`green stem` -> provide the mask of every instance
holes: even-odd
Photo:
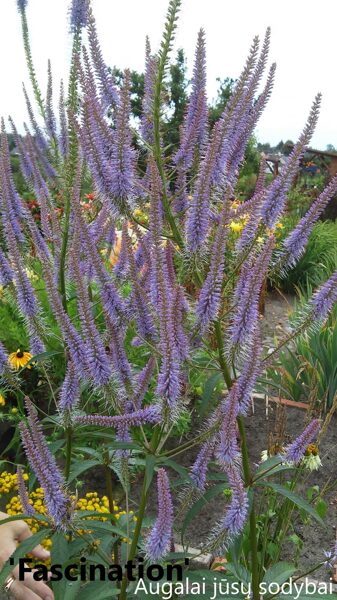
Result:
[[[160,113],[162,89],[167,61],[170,50],[175,27],[176,17],[180,2],[178,0],[169,17],[162,47],[160,53],[160,57],[155,85],[153,108],[154,140],[153,148],[154,156],[163,185],[163,189],[162,202],[165,216],[169,224],[174,238],[180,248],[184,248],[184,242],[172,212],[167,192],[167,183],[162,154],[160,130]]]
[[[253,600],[259,600],[259,565],[257,547],[257,533],[255,507],[253,498],[250,514],[250,541],[252,582]],[[252,477],[249,460],[247,439],[243,417],[240,414],[237,419],[241,442],[243,471],[245,486],[248,487],[252,484]],[[224,379],[229,390],[232,385],[232,379],[224,355],[223,336],[222,338],[221,322],[217,321],[215,324],[215,333],[218,347],[219,361]]]
[[[232,385],[232,381],[230,373],[224,355],[224,349],[222,331],[221,327],[221,323],[219,320],[215,322],[215,332],[217,343],[218,348],[219,362],[223,375],[225,381],[228,389],[230,389]]]
[[[69,235],[70,215],[70,193],[67,192],[66,197],[64,217],[64,227],[62,241],[60,260],[59,275],[59,289],[61,296],[63,308],[67,312],[66,284],[65,270],[67,249]]]
[[[65,168],[65,194],[64,217],[64,225],[60,258],[59,277],[59,288],[61,296],[63,308],[67,313],[66,282],[66,258],[69,235],[71,204],[71,199],[78,166],[78,144],[77,133],[72,123],[69,127],[69,154],[67,158],[67,162]],[[74,35],[72,54],[72,62],[69,82],[68,101],[69,109],[74,116],[77,112],[78,108],[77,73],[76,58],[80,52],[81,46],[81,33],[78,29]]]
[[[104,466],[105,477],[106,491],[109,503],[109,510],[111,514],[114,514],[114,506],[113,491],[112,482],[111,471],[108,465],[109,461],[109,455],[108,450],[103,454],[104,459],[106,462]],[[118,564],[119,556],[119,545],[117,540],[113,545],[113,556],[114,564]],[[113,526],[115,523],[115,521],[112,517],[111,522]]]
[[[73,431],[71,425],[67,426],[65,431],[66,447],[66,458],[64,470],[64,475],[66,482],[68,481],[69,477],[71,464],[72,444]]]
[[[253,600],[259,600],[260,595],[259,592],[259,564],[258,557],[256,516],[255,511],[254,498],[253,498],[251,507],[249,521],[250,519],[250,541],[251,561],[252,583]],[[247,440],[243,417],[240,414],[237,418],[241,441],[242,459],[244,478],[246,487],[250,486],[252,482],[252,477],[249,460]]]
[[[133,536],[132,542],[128,556],[128,560],[133,560],[136,554],[141,530],[146,508],[147,498],[147,481],[146,474],[144,474],[142,493],[139,508],[137,515],[137,521]],[[128,581],[127,576],[124,576],[121,587],[120,600],[127,600],[127,589]]]
[[[146,472],[145,470],[144,475],[143,485],[139,507],[137,515],[137,520],[130,549],[128,556],[128,561],[134,560],[136,554],[143,521],[145,513],[147,500],[148,490],[148,484],[147,479]],[[151,450],[154,454],[160,442],[161,431],[160,428],[156,428],[153,435],[151,443]],[[124,576],[121,587],[121,591],[120,593],[119,600],[127,600],[127,589],[128,581],[127,576]]]
[[[35,98],[39,107],[40,112],[43,118],[46,119],[45,113],[45,109],[43,100],[41,92],[38,83],[33,62],[29,39],[29,34],[27,20],[25,10],[21,10],[21,17],[23,40],[25,53],[28,70],[30,79],[34,93]]]

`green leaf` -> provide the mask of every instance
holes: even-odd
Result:
[[[24,514],[20,514],[13,516],[11,516],[1,520],[1,524],[3,524],[18,520],[25,520],[34,518],[32,519],[39,521],[40,521],[45,525],[50,525],[50,521],[48,517],[45,515],[41,515],[37,513],[33,516]]]
[[[21,542],[20,544],[12,555],[14,561],[14,565],[18,564],[18,560],[25,557],[29,552],[39,544],[46,538],[50,537],[52,533],[52,529],[48,528],[43,528],[35,534]],[[0,588],[3,586],[6,579],[14,568],[7,560],[0,574]]]
[[[207,379],[204,385],[203,393],[201,397],[200,403],[201,403],[199,411],[201,416],[204,416],[207,410],[209,410],[210,404],[213,400],[216,389],[218,384],[221,379],[222,382],[222,374],[219,372],[217,372]]]
[[[69,477],[68,482],[69,483],[71,482],[81,474],[91,468],[102,464],[102,462],[97,460],[87,460],[83,461],[76,461],[72,466]]]
[[[322,519],[324,519],[327,513],[327,503],[322,499],[320,499],[316,504],[316,510],[319,515]]]
[[[273,467],[277,467],[276,466],[281,464],[283,460],[281,456],[277,455],[278,456],[273,456],[269,458],[265,461],[260,464],[256,471],[254,477],[254,481],[256,478],[256,476],[261,477],[263,477],[267,471],[271,473],[273,473]]]
[[[102,521],[88,520],[84,520],[86,529],[89,530],[105,531],[111,534],[114,534],[120,537],[126,537],[126,530],[119,528],[114,526],[109,523]],[[84,527],[84,523],[82,522],[80,527],[82,528]],[[104,512],[104,516],[108,516],[105,514]],[[101,512],[100,515],[101,517]]]
[[[69,551],[67,539],[65,538],[65,534],[57,531],[53,537],[53,542],[51,550],[51,564],[58,564],[62,565],[68,560],[69,556]],[[60,581],[56,581],[52,582],[52,584],[55,600],[62,600],[65,596],[65,590],[67,583],[66,579],[62,578]]]
[[[238,563],[226,563],[226,571],[227,571],[235,576],[236,580],[243,583],[247,585],[251,582],[251,575],[249,571],[242,565]]]
[[[263,582],[268,585],[274,582],[281,585],[287,581],[293,574],[296,570],[295,566],[289,563],[285,562],[278,562],[268,569],[264,575]]]
[[[287,498],[291,501],[297,506],[315,519],[319,523],[325,528],[325,524],[315,508],[309,504],[306,500],[287,488],[281,485],[267,481],[262,481],[262,480],[258,482],[258,486],[259,485],[273,489],[275,492]]]
[[[279,549],[278,545],[275,542],[271,541],[267,543],[266,549],[269,556],[274,560],[278,553]]]
[[[170,459],[166,459],[164,458],[161,462],[174,470],[181,475],[181,479],[174,483],[172,486],[173,487],[180,485],[183,483],[192,483],[192,480],[187,469],[181,465]]]
[[[61,351],[48,351],[36,355],[31,358],[20,371],[21,372],[23,371],[33,364],[44,362],[46,360],[47,360],[53,356],[63,354]]]
[[[153,477],[154,473],[154,469],[156,462],[156,457],[153,455],[149,455],[147,456],[146,457],[145,466],[146,486],[146,492],[147,492],[151,484]]]
[[[112,582],[107,582],[93,581],[82,587],[80,591],[80,600],[107,600],[110,598],[118,595],[120,591],[118,588],[116,588]]]
[[[81,591],[81,581],[79,580],[72,582],[65,580],[66,585],[64,587],[63,596],[60,596],[60,600],[74,600],[77,598],[80,600],[82,596]],[[56,596],[55,595],[55,600],[56,600]],[[54,586],[53,589],[54,591]]]

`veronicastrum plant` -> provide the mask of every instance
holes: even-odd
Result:
[[[145,94],[140,122],[130,122],[130,73],[125,71],[122,85],[118,88],[102,57],[91,5],[85,0],[73,0],[70,11],[73,46],[67,94],[61,86],[56,116],[50,63],[46,97],[40,89],[31,54],[26,13],[27,0],[18,0],[26,57],[37,114],[24,88],[30,124],[23,137],[9,118],[25,182],[35,195],[40,211],[39,225],[15,188],[4,119],[2,123],[0,167],[2,243],[0,253],[0,277],[7,298],[14,300],[30,341],[23,369],[12,370],[13,360],[22,367],[23,349],[8,361],[8,348],[0,345],[0,361],[3,385],[18,397],[20,440],[32,474],[30,490],[36,477],[43,491],[46,513],[42,516],[32,507],[21,469],[17,473],[22,514],[46,525],[15,551],[16,561],[46,536],[52,539],[52,560],[64,563],[82,555],[107,565],[141,557],[148,562],[183,560],[183,555],[171,554],[180,529],[174,519],[185,515],[185,526],[207,500],[219,493],[224,505],[224,515],[201,548],[227,554],[231,576],[251,586],[253,600],[259,599],[261,582],[276,577],[285,582],[296,568],[280,562],[280,552],[271,554],[269,540],[281,545],[297,512],[322,522],[314,504],[298,496],[295,489],[305,469],[305,454],[320,432],[320,421],[311,420],[297,439],[256,468],[251,463],[245,430],[255,384],[280,348],[311,326],[326,319],[337,298],[337,272],[312,294],[291,334],[270,354],[264,355],[259,322],[259,300],[266,278],[284,274],[303,254],[311,229],[337,189],[336,176],[278,248],[273,230],[286,209],[287,196],[317,122],[321,97],[317,94],[303,131],[280,174],[266,187],[263,160],[253,197],[241,204],[235,201],[235,191],[247,144],[272,91],[276,64],[267,67],[270,38],[268,29],[262,44],[254,38],[246,63],[222,114],[211,129],[208,124],[205,35],[202,29],[198,36],[191,90],[177,153],[163,147],[161,127],[167,109],[163,92],[181,0],[170,0],[162,43],[156,55],[146,43]],[[85,526],[83,518],[102,516],[94,510],[78,512],[72,494],[79,476],[102,465],[110,509],[105,522],[93,519]],[[179,442],[177,431],[188,414],[196,371],[206,380],[214,376],[219,393],[193,423],[198,432]],[[29,367],[40,370],[49,385],[49,412],[45,415],[36,389],[29,398],[22,388],[22,372]],[[112,474],[117,475],[124,491],[125,518],[116,525]],[[124,576],[118,587],[109,581],[104,583],[109,595],[133,596],[135,585]],[[141,475],[143,484],[135,518],[129,519],[134,480]],[[154,522],[148,520],[147,501],[153,485],[157,489],[158,514]],[[84,191],[93,190],[94,208],[88,217],[81,201]],[[179,456],[196,448],[196,458],[188,470],[179,464]],[[119,258],[112,268],[108,256],[119,235]],[[170,477],[175,471],[174,486],[182,491],[173,504]],[[97,587],[68,590],[67,594],[97,593]],[[261,490],[267,491],[262,509],[257,515],[256,497],[261,498]],[[283,519],[272,520],[280,497]],[[62,368],[56,373],[52,364],[55,356]],[[3,582],[12,567],[6,566],[0,576]],[[63,597],[59,582],[54,583],[55,593]]]

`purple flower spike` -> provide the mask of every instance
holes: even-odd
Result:
[[[337,269],[330,278],[322,285],[317,289],[313,295],[310,303],[312,312],[312,320],[323,321],[325,319],[337,300]]]
[[[0,343],[0,375],[2,375],[8,367],[8,357],[6,351],[6,350],[1,342]]]
[[[153,375],[156,364],[155,357],[152,356],[144,368],[138,376],[135,390],[135,394],[133,400],[134,405],[137,409],[141,408],[142,403],[145,395],[148,389],[152,375]]]
[[[298,142],[297,142],[288,158],[286,163],[282,170],[281,174],[276,178],[268,188],[264,203],[261,209],[262,220],[269,228],[273,227],[277,220],[283,212],[286,201],[286,197],[288,192],[297,173],[300,160],[303,155],[312,136],[318,119],[321,100],[321,96],[319,93],[316,97],[311,109],[308,120]]]
[[[45,501],[48,512],[54,520],[56,525],[62,529],[66,529],[69,517],[68,514],[69,500],[63,490],[64,481],[54,458],[51,454],[30,400],[26,397],[25,401],[28,413],[28,417],[29,429],[22,421],[19,426],[22,442],[29,462],[37,477],[44,492]]]
[[[64,156],[68,153],[68,125],[66,111],[64,93],[64,85],[62,79],[60,83],[59,108],[59,114],[60,130],[59,143],[61,154]]]
[[[101,98],[104,105],[108,107],[115,106],[119,103],[118,94],[112,75],[111,75],[107,66],[104,61],[99,42],[96,28],[96,24],[90,4],[89,3],[88,12],[88,37],[92,62],[94,66],[95,71],[98,81],[101,94]]]
[[[53,108],[53,93],[52,76],[51,63],[48,59],[48,82],[47,87],[46,110],[46,124],[47,130],[49,134],[52,138],[56,139],[56,133],[57,135],[56,126],[56,121],[55,114]]]
[[[72,362],[69,360],[67,367],[65,378],[62,385],[61,392],[60,390],[59,407],[60,411],[63,412],[73,409],[77,404],[79,400],[80,394],[80,387],[78,377],[75,369]]]
[[[174,326],[174,317],[172,313],[172,286],[167,261],[167,256],[163,249],[162,240],[160,236],[162,227],[162,215],[161,211],[159,175],[157,167],[153,159],[150,160],[151,176],[151,198],[150,221],[150,228],[152,239],[152,283],[153,297],[158,307],[158,314],[160,321],[160,349],[162,356],[161,366],[158,380],[157,393],[166,400],[170,408],[173,408],[180,394],[180,368],[179,351],[176,344]]]
[[[303,457],[309,445],[317,436],[319,432],[321,427],[319,419],[314,419],[305,429],[302,433],[291,445],[286,448],[285,460],[298,464]]]
[[[5,255],[1,249],[0,247],[0,285],[4,286],[7,285],[12,282],[14,278],[14,274]]]
[[[132,146],[132,137],[129,123],[130,111],[130,73],[127,69],[125,72],[124,81],[119,104],[116,111],[116,126],[113,144],[111,151],[111,194],[117,204],[121,202],[125,204],[129,205],[135,190],[135,152]]]
[[[260,332],[258,326],[257,328],[252,341],[248,348],[247,355],[242,371],[237,380],[238,395],[239,403],[239,414],[246,416],[251,405],[251,396],[255,386],[257,378],[261,374],[262,368],[261,358],[262,350],[262,345]]]
[[[146,37],[146,63],[145,68],[144,91],[144,95],[142,107],[141,128],[140,128],[143,138],[149,145],[153,145],[154,141],[153,107],[154,92],[157,66],[157,58],[151,55],[151,49],[149,39]]]
[[[76,417],[76,422],[85,425],[96,425],[104,427],[114,427],[118,428],[120,426],[136,427],[146,423],[151,423],[155,424],[161,422],[161,407],[158,405],[152,405],[142,409],[121,415],[113,416],[89,415]]]
[[[207,140],[207,118],[208,112],[206,90],[206,65],[205,36],[204,32],[201,28],[198,37],[193,77],[192,82],[192,92],[190,98],[187,112],[182,130],[182,134],[181,145],[174,159],[176,163],[183,163],[185,169],[189,169],[192,165],[193,159],[197,157],[196,151],[200,153],[203,149]]]
[[[23,513],[32,516],[36,513],[35,512],[31,504],[30,504],[28,495],[25,483],[21,466],[17,466],[17,479],[18,493]]]
[[[228,530],[229,534],[233,537],[237,536],[242,530],[246,521],[248,513],[248,498],[242,478],[237,468],[233,467],[229,467],[226,471],[232,493],[232,497],[230,505],[223,521],[223,528]]]
[[[208,146],[204,160],[202,161],[194,192],[189,209],[186,225],[186,232],[187,246],[191,253],[199,252],[207,237],[209,225],[211,192],[213,179],[213,174],[221,143],[221,129],[218,122],[214,127],[213,132],[212,139]]]
[[[71,28],[72,32],[75,32],[87,26],[87,0],[72,0],[70,12],[70,16]]]
[[[159,468],[157,476],[158,502],[158,516],[147,540],[147,554],[151,561],[155,561],[159,560],[165,556],[169,550],[171,541],[173,524],[173,505],[170,490],[169,478],[164,468]]]
[[[211,252],[211,262],[209,271],[200,293],[197,308],[197,314],[201,328],[204,329],[208,326],[210,322],[216,318],[219,310],[221,299],[221,291],[224,274],[224,262],[226,241],[228,236],[228,225],[230,214],[228,203],[228,199],[226,199],[226,204],[221,213],[220,220],[217,229]]]
[[[258,303],[263,282],[265,278],[275,243],[275,236],[270,236],[253,264],[252,259],[247,259],[242,268],[236,287],[234,295],[234,299],[236,307],[231,326],[231,348],[235,348],[242,347],[249,339],[256,327],[258,319]]]
[[[40,354],[46,351],[45,347],[41,339],[37,330],[36,323],[36,319],[28,321],[29,342],[30,351],[33,356]]]
[[[77,287],[78,309],[80,319],[84,338],[86,339],[86,357],[90,375],[97,386],[105,385],[111,377],[111,368],[108,360],[100,333],[98,332],[92,310],[87,287],[81,273],[79,262],[79,258],[80,252],[78,231],[76,231],[73,243],[73,267],[74,279]]]
[[[223,418],[223,422],[220,433],[220,443],[217,449],[216,454],[217,458],[221,465],[226,467],[235,463],[239,455],[239,451],[237,437],[237,423],[236,421],[239,409],[239,390],[236,382],[232,387],[227,397],[222,404]]]
[[[28,3],[28,0],[17,0],[17,5],[19,12],[21,12],[25,11],[26,8]]]
[[[195,461],[191,469],[190,474],[191,478],[196,486],[201,492],[204,491],[206,483],[208,463],[209,463],[212,457],[214,451],[215,445],[215,440],[213,437],[212,439],[203,444]]]
[[[128,224],[126,220],[122,225],[121,243],[120,250],[117,262],[113,270],[114,275],[116,279],[122,281],[126,278],[128,265],[127,258],[127,246],[128,228]]]
[[[314,225],[321,215],[332,197],[336,194],[337,188],[337,176],[335,176],[324,190],[314,202],[309,210],[283,242],[283,249],[278,257],[277,264],[280,264],[284,268],[295,266],[295,265],[303,253],[309,237]]]
[[[130,309],[135,318],[138,331],[141,336],[146,339],[153,339],[155,335],[155,330],[154,321],[151,310],[149,298],[143,286],[138,274],[139,269],[137,268],[136,258],[132,242],[130,237],[127,233],[126,242],[126,246],[128,265],[129,276],[133,289],[132,295],[130,297]]]

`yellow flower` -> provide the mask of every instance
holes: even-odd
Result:
[[[3,406],[1,407],[5,406],[6,402],[4,397],[1,393],[0,395],[0,406]]]
[[[230,224],[230,228],[231,228],[233,232],[238,233],[243,229],[243,224],[238,222],[232,221]]]
[[[264,238],[261,236],[260,235],[257,239],[257,243],[260,243],[258,244],[264,243]]]
[[[32,270],[28,268],[26,268],[25,271],[29,279],[33,282],[38,280],[39,278],[37,274]]]
[[[316,444],[310,444],[307,449],[305,453],[305,456],[309,456],[311,455],[316,456],[319,454],[319,450]]]
[[[283,229],[284,229],[284,225],[280,222],[275,224],[276,228]]]
[[[21,351],[19,348],[17,351],[10,354],[8,359],[11,366],[12,367],[16,370],[17,370],[25,366],[29,361],[32,357],[32,356],[29,352]],[[28,368],[31,368],[29,364]]]

